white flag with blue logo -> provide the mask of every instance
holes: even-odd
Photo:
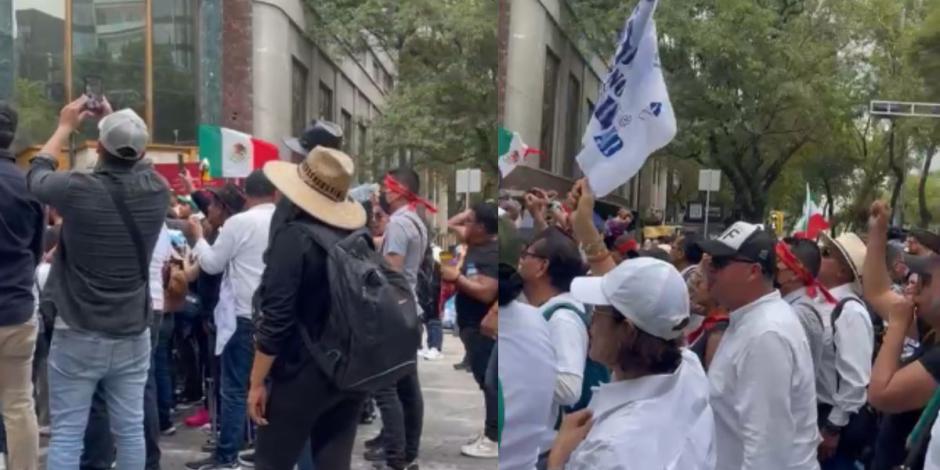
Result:
[[[677,133],[676,122],[659,62],[656,27],[652,18],[658,0],[640,0],[626,23],[609,72],[599,95],[597,104],[582,140],[583,147],[576,159],[596,196],[605,196],[637,174],[651,153],[667,145]]]

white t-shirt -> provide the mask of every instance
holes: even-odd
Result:
[[[820,439],[817,423],[815,377],[810,348],[803,328],[790,306],[775,291],[729,314],[730,321],[708,370],[712,408],[715,415],[718,470],[818,470],[817,449]]]
[[[550,337],[555,353],[555,366],[558,376],[554,387],[553,412],[549,420],[549,425],[543,438],[542,445],[547,451],[554,441],[556,434],[553,427],[557,421],[561,406],[569,406],[577,403],[581,395],[584,371],[588,353],[589,337],[586,325],[576,313],[566,308],[557,308],[548,322]],[[571,304],[583,313],[586,307],[575,299],[568,293],[563,293],[550,299],[539,308],[539,315],[544,318],[544,314],[561,304]],[[566,390],[565,396],[561,396],[561,390]],[[564,379],[564,384],[557,382]]]
[[[152,308],[156,311],[163,311],[164,303],[163,266],[170,259],[172,252],[172,246],[169,232],[165,223],[159,234],[153,253],[149,267],[149,287],[152,304]]]
[[[593,412],[593,426],[584,441],[575,449],[565,468],[571,470],[714,470],[716,466],[714,417],[709,404],[708,380],[697,356],[689,350],[683,349],[681,365],[672,374],[660,374],[600,385],[594,394],[590,407]]]
[[[502,388],[504,400],[505,419],[500,448],[499,470],[533,470],[539,455],[551,449],[542,447],[541,439],[548,427],[549,417],[552,409],[553,393],[556,378],[554,353],[547,325],[537,308],[516,301],[500,308],[498,345],[500,358],[498,366],[498,373]]]

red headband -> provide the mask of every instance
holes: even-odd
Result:
[[[396,180],[392,175],[388,174],[385,178],[384,183],[388,191],[395,193],[404,197],[408,201],[409,206],[412,210],[416,209],[418,205],[422,205],[429,211],[432,213],[437,213],[437,208],[429,201],[412,192],[405,186]]]
[[[786,243],[782,242],[778,242],[776,246],[776,253],[781,262],[798,277],[806,288],[808,297],[815,299],[817,292],[821,292],[826,301],[833,304],[838,302],[825,287],[821,285],[815,277],[805,268],[800,260],[795,256]]]

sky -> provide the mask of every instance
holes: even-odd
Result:
[[[57,17],[64,18],[65,14],[65,0],[13,0],[14,10],[25,9],[36,9]]]

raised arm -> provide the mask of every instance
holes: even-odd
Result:
[[[890,210],[884,201],[876,201],[871,205],[867,251],[863,272],[863,289],[864,297],[875,310],[884,320],[888,320],[892,315],[892,310],[903,309],[910,309],[909,303],[899,294],[892,291],[888,268],[886,264],[887,229]]]
[[[585,254],[590,265],[592,275],[600,276],[614,269],[616,264],[607,249],[602,236],[594,226],[593,219],[595,200],[594,196],[590,189],[586,179],[582,179],[577,182],[569,195],[569,205],[576,208],[571,217],[573,231],[576,239],[580,244],[582,250]]]

